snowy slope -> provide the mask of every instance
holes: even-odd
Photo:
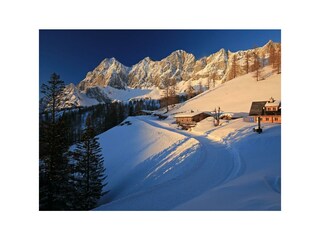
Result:
[[[199,210],[277,210],[281,209],[281,168],[280,164],[281,152],[281,126],[268,124],[264,126],[264,131],[262,136],[252,132],[252,124],[245,123],[240,119],[232,123],[216,130],[210,133],[210,138],[219,139],[226,145],[228,150],[233,154],[238,171],[235,178],[223,184],[216,188],[214,188],[195,198],[175,208],[175,210],[182,210],[186,209]]]
[[[98,102],[97,99],[88,97],[85,93],[81,93],[76,86],[72,83],[68,85],[67,85],[64,91],[65,95],[63,100],[61,103],[60,108],[69,108],[83,106],[90,106],[94,105],[99,104],[99,100]]]
[[[231,129],[226,137],[222,137],[223,141],[218,142],[207,136],[209,131],[213,135],[212,126],[204,127],[204,132],[187,132],[176,129],[176,125],[166,121],[160,121],[150,115],[127,119],[133,124],[116,127],[100,136],[100,141],[104,149],[105,163],[109,176],[109,184],[107,188],[112,190],[101,203],[112,201],[101,206],[96,210],[168,210],[172,209],[181,210],[199,209],[204,210],[255,210],[280,209],[280,125],[269,125],[264,127],[265,133],[258,135],[252,132],[253,124],[236,120],[237,127],[225,124],[224,128]],[[114,135],[124,136],[125,142],[122,137],[115,141]],[[217,135],[222,136],[218,129]],[[235,131],[239,133],[234,136]]]
[[[114,201],[121,198],[147,189],[157,184],[169,181],[172,179],[190,172],[190,170],[196,163],[198,158],[199,152],[195,151],[199,148],[199,143],[194,139],[189,139],[182,135],[163,129],[156,128],[149,124],[138,118],[129,117],[125,121],[129,121],[131,125],[118,126],[100,135],[100,143],[103,148],[103,153],[108,176],[108,182],[107,189],[111,189],[111,191],[102,202],[113,200]]]
[[[207,91],[200,95],[171,110],[166,120],[160,120],[154,116],[147,116],[131,117],[126,120],[131,123],[116,127],[100,135],[100,142],[104,151],[105,163],[108,174],[108,184],[106,189],[112,191],[100,201],[101,206],[95,210],[281,210],[281,124],[262,124],[263,134],[257,134],[251,130],[256,123],[244,122],[241,118],[234,120],[222,120],[220,126],[214,127],[212,117],[206,118],[189,131],[180,130],[174,120],[174,114],[180,112],[187,112],[191,110],[210,110],[210,106],[218,106],[229,112],[247,114],[250,108],[251,101],[266,100],[271,96],[280,100],[281,75],[274,74],[262,81],[256,82],[249,74],[235,79],[212,90]],[[271,70],[265,69],[267,74]]]
[[[140,99],[147,99],[145,98],[154,99],[158,99],[162,97],[162,92],[159,88],[153,87],[155,88],[145,89],[138,89],[127,87],[124,89],[119,89],[108,86],[104,89],[104,91],[110,99],[121,101],[128,101],[135,98]]]
[[[211,111],[215,108],[220,107],[223,111],[228,112],[239,113],[244,112],[248,113],[250,109],[252,101],[263,101],[268,100],[271,96],[277,100],[281,99],[281,75],[275,74],[270,75],[273,70],[269,67],[264,68],[264,73],[267,77],[265,79],[257,82],[252,76],[253,72],[236,78],[221,85],[220,85],[213,89],[205,92],[187,101],[175,109],[171,111],[171,113],[184,112],[191,110],[196,111]]]

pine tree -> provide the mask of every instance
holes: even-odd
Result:
[[[46,109],[49,113],[44,121],[40,116],[39,146],[39,206],[40,210],[69,210],[68,193],[70,189],[69,176],[69,162],[68,141],[65,133],[67,132],[65,123],[63,118],[57,118],[56,114],[64,88],[64,83],[57,74],[53,73],[47,84],[42,84],[41,91],[44,95],[43,99],[46,101]]]
[[[261,80],[262,70],[262,65],[261,58],[260,60],[257,52],[257,49],[255,49],[254,52],[254,58],[253,71],[255,72],[253,76],[256,80],[257,81]],[[263,62],[263,59],[262,60]]]
[[[76,209],[81,210],[89,210],[97,206],[98,200],[106,193],[103,193],[103,188],[106,184],[104,182],[106,178],[104,165],[104,161],[101,152],[101,148],[92,126],[90,117],[88,117],[86,121],[86,128],[83,133],[81,142],[77,143],[76,149],[73,154],[75,162],[75,183],[77,195]]]
[[[187,98],[189,99],[193,97],[194,97],[194,89],[191,84],[191,80],[189,80],[187,90]]]
[[[249,54],[247,50],[246,55],[246,72],[248,75],[249,71]]]
[[[216,73],[213,73],[212,76],[212,88],[216,88],[215,87]]]
[[[175,104],[178,103],[178,98],[176,94],[177,87],[176,84],[176,80],[177,79],[174,78],[170,79],[169,95],[169,105]]]
[[[265,60],[266,56],[264,52],[261,57],[261,62],[260,60],[261,64],[261,68],[264,68],[265,66]]]
[[[234,54],[232,59],[232,63],[231,76],[232,79],[236,77],[237,64],[236,61],[236,54]]]
[[[122,102],[121,101],[118,105],[117,118],[118,122],[117,120],[117,124],[119,124],[126,118],[125,109],[125,108]]]
[[[199,83],[199,94],[203,92],[203,86],[201,80]]]
[[[173,77],[170,81],[170,83],[169,96],[172,97],[176,96],[176,88],[177,90],[176,83],[176,79],[174,78]]]
[[[170,111],[169,110],[169,101],[170,85],[170,79],[166,78],[161,82],[163,83],[165,100],[166,106],[166,112]]]
[[[212,80],[209,76],[207,79],[206,85],[206,89],[209,90],[210,88],[211,82]]]
[[[53,124],[54,123],[56,119],[56,113],[60,104],[62,100],[63,95],[63,91],[65,87],[64,81],[60,79],[59,75],[55,73],[54,72],[51,76],[50,81],[49,79],[48,84],[42,84],[41,89],[41,93],[45,95],[42,99],[42,105],[43,103],[46,107],[47,105],[48,110],[51,114],[51,119]]]
[[[274,68],[279,75],[281,72],[281,45],[279,45],[279,48],[277,52],[276,50],[275,57],[275,61]]]
[[[269,65],[272,65],[273,68],[275,68],[275,49],[273,45],[270,45],[269,61]]]
[[[128,115],[131,116],[135,115],[134,114],[133,108],[133,104],[131,100],[129,102],[129,111]]]
[[[107,118],[109,119],[110,126],[113,127],[117,125],[118,123],[118,103],[116,102],[114,102],[110,104],[110,111],[109,109],[108,114]],[[139,109],[138,108],[139,105],[137,105],[135,111],[136,113]]]

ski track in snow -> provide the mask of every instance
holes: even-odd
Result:
[[[216,142],[208,138],[207,134],[203,135],[198,135],[184,131],[178,130],[164,124],[167,124],[144,117],[136,117],[138,120],[157,128],[166,130],[180,134],[188,138],[181,141],[160,153],[163,157],[175,151],[180,146],[191,140],[196,140],[199,144],[199,149],[197,149],[200,153],[196,163],[185,173],[156,185],[151,185],[149,188],[139,192],[139,186],[137,186],[128,194],[123,197],[103,206],[97,208],[96,210],[123,210],[123,206],[131,206],[124,210],[165,210],[172,209],[185,202],[200,195],[208,190],[234,179],[242,173],[244,168],[240,157],[236,150],[230,147],[230,144]],[[146,176],[144,183],[154,174],[156,178],[157,171],[161,168],[161,164],[166,163],[163,159],[154,170]],[[147,198],[143,203],[139,198],[143,196]],[[160,156],[152,156],[156,158]],[[159,204],[154,203],[159,201]],[[159,209],[154,207],[159,206]]]
[[[117,127],[108,131],[102,135],[102,141],[106,147],[114,147],[113,151],[105,151],[107,169],[110,169],[109,186],[111,191],[108,195],[110,199],[104,199],[96,210],[267,210],[281,210],[281,125],[269,124],[264,124],[263,134],[259,135],[253,133],[252,128],[257,124],[245,122],[241,119],[222,121],[220,126],[213,127],[210,117],[200,122],[190,132],[177,129],[173,119],[175,114],[192,111],[210,111],[216,107],[221,106],[223,112],[232,113],[234,117],[247,116],[252,102],[266,100],[271,96],[277,99],[281,99],[281,75],[272,73],[272,69],[267,67],[265,76],[266,80],[257,82],[252,79],[252,74],[243,75],[207,91],[183,103],[177,104],[167,113],[168,118],[162,121],[151,116],[138,116],[128,120],[133,122],[132,126],[127,129]],[[157,113],[164,113],[165,109],[160,109]],[[129,139],[123,142],[121,137]],[[129,151],[122,151],[119,146]]]
[[[218,143],[214,142],[213,141],[208,139],[208,134],[218,129],[218,128],[215,129],[207,132],[203,135],[197,135],[179,130],[173,129],[175,128],[166,127],[155,122],[156,121],[142,119],[144,120],[141,120],[155,127],[162,128],[167,130],[172,131],[190,138],[194,138],[199,141],[201,147],[201,151],[204,152],[204,153],[201,160],[202,162],[211,160],[207,158],[207,149],[208,145],[212,145],[208,148],[210,149],[214,149],[216,148]],[[232,147],[230,141],[226,140],[223,140],[222,143],[225,146],[219,146],[220,148],[222,147],[229,152],[232,162],[233,165],[228,175],[225,180],[225,182],[229,181],[234,179],[243,173],[245,169],[244,163],[241,159],[240,155],[236,149]],[[241,133],[248,130],[248,129],[252,127],[248,127],[241,130],[236,134]],[[229,136],[228,135],[227,139],[231,137]],[[217,157],[222,157],[220,156],[214,156]]]

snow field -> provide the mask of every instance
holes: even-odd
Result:
[[[135,192],[142,190],[157,184],[160,184],[171,179],[180,177],[184,174],[188,174],[194,166],[199,157],[199,151],[198,153],[199,143],[194,139],[189,139],[182,135],[163,129],[156,128],[136,118],[130,117],[125,120],[130,121],[133,125],[128,125],[118,126],[100,135],[100,143],[103,149],[103,154],[105,157],[105,164],[108,176],[106,190],[112,189],[110,193],[103,198],[101,202],[120,199]]]
[[[257,124],[245,122],[241,118],[233,120],[221,120],[220,126],[214,127],[212,117],[205,118],[189,131],[180,130],[175,123],[174,114],[192,111],[207,111],[219,106],[225,111],[235,116],[247,115],[252,101],[268,100],[271,96],[280,101],[280,75],[272,74],[264,81],[255,82],[250,73],[232,80],[211,90],[205,92],[181,104],[177,104],[168,114],[167,120],[160,120],[153,116],[130,117],[125,121],[130,121],[132,125],[118,126],[100,135],[100,140],[105,158],[105,165],[108,172],[108,183],[106,190],[112,189],[101,201],[100,206],[95,210],[281,210],[281,124],[262,124],[263,134],[257,134],[251,130]]]

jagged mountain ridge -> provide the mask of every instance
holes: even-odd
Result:
[[[119,62],[114,58],[109,59],[105,59],[92,71],[87,73],[86,78],[78,84],[78,88],[83,91],[90,87],[96,86],[105,87],[109,85],[115,88],[120,89],[124,89],[127,84],[128,80],[128,76],[130,68],[125,66]]]
[[[194,55],[183,50],[178,50],[173,52],[165,58],[159,61],[154,61],[149,57],[147,57],[131,67],[125,66],[114,58],[108,59],[104,59],[93,71],[88,72],[86,76],[76,87],[80,93],[91,99],[101,102],[106,102],[110,101],[107,94],[104,94],[103,88],[110,87],[124,90],[128,87],[133,88],[155,88],[153,87],[163,88],[164,84],[163,81],[167,79],[175,79],[177,83],[191,81],[191,83],[199,81],[204,81],[209,78],[215,81],[225,82],[232,79],[231,73],[231,69],[233,58],[235,55],[237,65],[236,74],[238,76],[246,74],[246,56],[248,55],[250,68],[253,64],[254,60],[254,49],[233,52],[222,49],[217,52],[197,60]],[[258,56],[262,58],[263,55],[267,61],[270,53],[270,48],[273,47],[277,50],[281,44],[270,41],[262,47],[256,49]],[[68,95],[75,100],[68,100],[69,106],[63,106],[68,108],[70,105],[81,106],[81,102],[79,99],[80,94]],[[75,90],[73,92],[78,93]]]

